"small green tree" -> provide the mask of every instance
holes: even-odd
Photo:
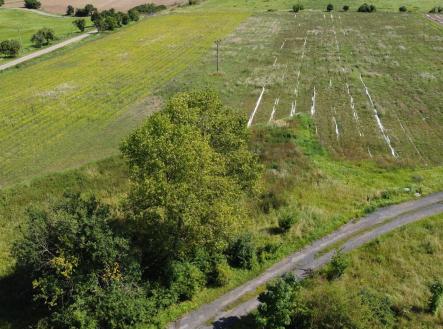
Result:
[[[400,8],[399,6],[399,11],[402,12],[407,12],[407,7],[405,6],[401,6]]]
[[[19,54],[21,47],[21,45],[19,41],[15,40],[5,40],[0,43],[0,53],[7,57],[15,57]]]
[[[73,16],[75,13],[75,9],[72,5],[68,5],[66,11],[66,15],[69,16]]]
[[[362,12],[369,13],[374,12],[376,11],[376,7],[375,6],[371,4],[372,5],[368,5],[367,3],[362,4],[358,9],[358,12]]]
[[[85,19],[77,19],[73,21],[73,25],[77,27],[81,32],[84,32],[86,27],[86,23]]]
[[[333,280],[338,278],[342,276],[344,273],[349,264],[349,262],[347,258],[344,253],[340,250],[336,252],[332,258],[330,263],[327,269],[327,276],[328,280]]]
[[[296,3],[298,4],[294,4],[292,8],[293,12],[297,13],[298,12],[304,9],[304,6],[300,3]]]
[[[0,7],[4,5],[4,0],[0,0]]]
[[[36,33],[32,36],[31,41],[32,42],[34,43],[35,47],[39,48],[45,45],[48,45],[51,41],[55,40],[55,34],[53,30],[51,29],[46,28],[42,28]]]
[[[347,5],[344,5],[342,9],[343,9],[344,12],[346,12],[351,8]]]
[[[242,268],[250,269],[254,266],[256,258],[256,247],[253,241],[252,234],[245,234],[236,238],[231,244],[228,251],[228,254],[231,265],[235,267]]]
[[[441,307],[443,300],[443,283],[438,281],[434,282],[430,286],[431,297],[430,297],[428,305],[429,305],[429,312],[435,315],[438,313]]]
[[[297,301],[300,289],[300,284],[293,274],[289,274],[267,285],[267,290],[259,295],[258,299],[260,303],[256,317],[257,323],[264,328],[269,329],[284,329],[291,324],[291,321],[297,307]]]
[[[171,290],[176,294],[181,301],[186,300],[190,300],[204,285],[206,280],[204,275],[198,267],[188,262],[173,262],[169,270],[169,282]]]
[[[134,9],[132,9],[128,11],[128,15],[131,21],[138,21],[140,17],[140,15],[138,11]]]
[[[334,7],[333,4],[329,3],[326,8],[327,11],[329,12],[333,11]]]
[[[25,0],[25,7],[29,9],[39,9],[41,6],[41,2],[37,0]]]
[[[292,214],[291,213],[287,213],[282,215],[281,215],[278,220],[278,225],[282,232],[286,232],[290,230],[293,225],[294,225],[296,221],[296,217]]]
[[[122,13],[121,18],[121,23],[124,25],[128,25],[130,21],[130,18],[128,14],[124,13]]]

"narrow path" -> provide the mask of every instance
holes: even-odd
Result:
[[[335,251],[327,249],[333,247],[340,247],[346,252],[356,248],[373,239],[396,228],[443,212],[443,191],[423,198],[383,208],[358,220],[350,222],[334,232],[286,258],[265,271],[262,275],[225,294],[211,303],[204,305],[198,309],[186,315],[182,318],[169,326],[169,329],[227,328],[243,316],[248,314],[258,306],[258,301],[255,297],[241,304],[230,310],[225,309],[230,305],[246,294],[253,292],[263,284],[288,272],[292,272],[302,279],[306,274],[306,270],[314,270],[329,262]],[[322,252],[327,252],[319,258],[315,256]],[[213,322],[209,326],[208,322]]]
[[[36,51],[32,53],[11,61],[0,66],[0,71],[2,71],[28,61],[32,59],[37,58],[44,55],[52,52],[59,49],[80,41],[88,37],[93,34],[97,34],[97,29],[92,31],[88,32],[72,38],[66,40],[49,47]]]

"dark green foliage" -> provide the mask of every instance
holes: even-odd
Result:
[[[294,214],[288,213],[281,215],[278,220],[278,225],[282,232],[286,232],[290,230],[293,225],[294,225],[296,221],[296,216],[295,218]]]
[[[443,6],[435,6],[437,7],[433,7],[429,12],[430,13],[443,13]]]
[[[358,9],[358,12],[364,12],[369,13],[374,12],[376,11],[376,7],[375,6],[371,4],[369,5],[366,3],[362,4]]]
[[[437,281],[430,285],[430,290],[431,296],[429,300],[428,306],[429,308],[429,312],[435,315],[438,313],[441,307],[443,300],[443,285],[441,282]]]
[[[4,0],[0,0],[0,7],[4,5]]]
[[[132,9],[128,11],[128,15],[131,21],[138,21],[140,17],[139,12],[138,10]]]
[[[333,4],[328,4],[326,8],[327,11],[330,12],[334,10],[334,8]]]
[[[401,6],[400,8],[399,6],[399,11],[402,12],[407,12],[407,7],[405,6]]]
[[[124,13],[122,13],[121,16],[121,22],[124,26],[125,25],[129,24],[130,20],[130,18],[128,14]]]
[[[231,244],[228,250],[229,261],[232,266],[240,268],[250,269],[254,266],[256,259],[256,247],[251,234],[244,234],[235,239]]]
[[[190,300],[205,284],[206,279],[204,275],[197,266],[188,262],[173,262],[169,270],[169,285],[172,292],[177,295],[180,301],[186,300]]]
[[[115,9],[111,9],[109,10],[105,10],[99,13],[100,12],[94,12],[91,17],[91,19],[98,31],[112,31],[122,26],[122,15],[114,10]]]
[[[94,324],[101,328],[128,328],[142,320],[145,310],[143,292],[137,285],[139,275],[138,266],[129,255],[129,243],[127,239],[117,234],[112,227],[113,219],[111,209],[93,197],[83,198],[78,194],[71,194],[48,210],[30,210],[26,227],[22,239],[15,243],[13,250],[19,272],[26,273],[33,287],[34,300],[49,310],[49,316],[45,321],[55,328],[86,327]]]
[[[293,5],[292,9],[294,13],[295,12],[296,13],[304,9],[304,8],[303,4],[299,3],[294,5]]]
[[[332,258],[331,261],[326,270],[326,272],[328,280],[332,280],[337,279],[342,276],[349,264],[349,262],[347,258],[341,251],[337,251]]]
[[[29,9],[39,9],[41,6],[41,2],[37,0],[25,0],[25,7]]]
[[[231,274],[231,269],[225,260],[224,262],[217,262],[215,265],[213,270],[210,275],[210,284],[211,284],[217,287],[221,287],[226,285],[229,283]]]
[[[97,8],[95,7],[91,4],[87,4],[84,8],[77,8],[75,11],[75,16],[80,17],[85,17],[92,16],[93,14],[98,12]]]
[[[86,23],[85,19],[78,19],[74,21],[73,20],[73,25],[77,27],[81,32],[84,32],[85,31]]]
[[[268,329],[283,329],[290,325],[297,308],[300,288],[300,284],[293,274],[289,274],[267,285],[267,290],[259,295],[258,299],[260,303],[256,317],[256,321],[260,327]]]
[[[68,16],[73,16],[75,13],[75,9],[72,5],[68,5],[67,7],[66,14]]]
[[[195,5],[199,4],[200,1],[198,0],[188,0],[188,4],[191,5]]]
[[[7,57],[15,57],[19,54],[21,47],[21,45],[19,41],[15,40],[5,40],[0,43],[0,54],[2,54]]]
[[[34,44],[35,47],[40,48],[49,44],[50,44],[51,41],[55,40],[55,34],[53,30],[48,28],[43,28],[38,31],[32,36],[31,40]]]
[[[346,12],[351,8],[347,5],[344,5],[342,9],[343,9],[344,12]]]
[[[379,324],[386,329],[394,327],[395,323],[395,314],[393,310],[393,305],[389,298],[385,295],[380,294],[373,290],[364,289],[360,293],[361,304],[369,308],[369,319],[368,319],[371,323],[375,323]]]
[[[153,3],[148,3],[146,4],[140,5],[133,8],[130,10],[134,10],[137,11],[141,13],[148,14],[154,14],[167,8],[165,5],[157,5]]]

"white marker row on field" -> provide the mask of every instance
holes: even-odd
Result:
[[[310,109],[311,116],[314,116],[316,112],[316,87],[314,85],[313,93],[312,100],[311,111]]]
[[[247,125],[248,129],[251,126],[255,115],[260,105],[263,95],[265,91],[265,87],[263,85],[262,90],[257,101],[254,109],[249,118]]]
[[[279,98],[276,98],[274,102],[273,108],[269,119],[268,123],[270,123],[274,120],[277,107],[279,102]]]
[[[396,152],[391,143],[390,137],[388,136],[384,127],[377,109],[374,103],[367,87],[365,83],[362,78],[362,76],[360,73],[360,79],[362,83],[365,90],[365,92],[369,100],[373,110],[375,120],[382,136],[390,150],[391,155],[395,158],[399,157],[398,156]]]

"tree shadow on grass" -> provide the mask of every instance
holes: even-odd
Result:
[[[230,317],[222,318],[216,321],[212,324],[214,329],[253,329],[257,328],[257,324],[252,314],[251,314],[241,317],[232,316]]]
[[[33,307],[32,298],[32,288],[28,285],[28,281],[25,276],[18,273],[14,273],[4,277],[0,277],[0,328],[17,329],[23,329],[35,324],[41,313]]]

